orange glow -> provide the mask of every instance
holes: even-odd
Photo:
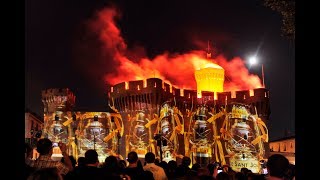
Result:
[[[201,90],[199,91],[197,91],[197,98],[202,98],[202,94]],[[189,96],[190,98],[190,93]]]
[[[108,84],[113,85],[123,82],[137,80],[141,80],[151,78],[159,78],[166,82],[170,82],[174,87],[182,89],[196,89],[195,71],[205,68],[209,68],[224,69],[225,74],[225,79],[223,91],[229,91],[253,89],[263,87],[259,76],[250,74],[244,63],[244,61],[238,57],[231,59],[227,59],[222,55],[218,55],[215,59],[211,60],[205,59],[206,52],[203,50],[195,50],[184,53],[177,53],[171,54],[167,52],[156,55],[153,59],[149,58],[145,55],[145,51],[143,47],[136,47],[129,49],[120,33],[120,29],[116,26],[115,19],[120,17],[115,8],[107,8],[98,12],[95,17],[91,20],[89,24],[91,31],[97,34],[100,40],[103,45],[102,50],[102,55],[106,54],[112,58],[109,58],[107,64],[114,64],[114,71],[106,74],[104,78]]]
[[[236,91],[231,91],[231,98],[236,98]]]
[[[145,78],[143,81],[143,88],[146,88],[147,86],[147,80]]]
[[[128,90],[129,88],[129,82],[125,82],[125,89]]]
[[[218,100],[217,92],[214,92],[214,100]]]
[[[180,96],[182,96],[183,98],[184,94],[184,89],[180,89]]]
[[[255,90],[251,89],[249,90],[249,94],[251,97],[254,96],[254,91]]]
[[[113,88],[112,86],[110,91],[113,92]]]
[[[197,84],[197,95],[199,99],[201,95],[200,95],[202,91],[217,92],[223,92],[224,78],[224,69],[217,65],[215,66],[219,68],[213,68],[214,66],[201,69],[195,71],[195,76]],[[209,65],[213,65],[215,64],[211,64]]]
[[[140,85],[138,85],[137,88],[137,90],[140,90]]]

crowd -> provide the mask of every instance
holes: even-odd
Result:
[[[25,161],[26,169],[25,174],[26,180],[79,180],[83,179],[94,180],[125,180],[177,180],[181,179],[194,180],[263,180],[261,179],[274,180],[295,180],[295,170],[294,165],[290,164],[287,158],[279,154],[270,155],[266,164],[268,174],[260,174],[252,173],[248,168],[242,168],[240,172],[233,171],[230,166],[226,165],[221,166],[219,163],[209,163],[206,167],[202,167],[198,164],[193,164],[190,169],[191,158],[187,157],[183,157],[180,164],[173,160],[168,162],[163,161],[161,162],[155,158],[155,154],[149,152],[145,154],[144,164],[139,159],[137,153],[133,151],[128,154],[126,160],[121,160],[114,156],[108,156],[103,163],[98,161],[98,153],[92,149],[85,151],[85,157],[80,157],[76,160],[71,156],[66,153],[66,144],[59,142],[59,146],[63,156],[60,162],[51,159],[52,151],[52,142],[46,138],[42,138],[37,143],[37,150],[40,155],[36,160],[31,159],[32,153],[29,153]],[[220,168],[223,172],[217,172]]]

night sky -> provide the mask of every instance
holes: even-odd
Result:
[[[104,80],[105,75],[115,70],[108,54],[102,52],[103,46],[96,34],[89,30],[88,25],[94,19],[95,13],[107,7],[114,7],[122,14],[116,21],[122,37],[130,50],[151,58],[165,52],[174,53],[183,53],[193,50],[205,50],[206,46],[202,46],[194,42],[210,42],[215,48],[215,53],[223,54],[228,60],[238,56],[244,60],[253,54],[257,54],[264,66],[265,84],[270,91],[271,115],[268,123],[271,140],[283,137],[286,129],[294,136],[295,121],[295,46],[293,42],[281,36],[281,28],[282,18],[278,13],[264,6],[262,0],[232,0],[216,1],[212,0],[182,1],[119,0],[115,1],[70,0],[66,1],[31,1],[25,1],[25,107],[38,114],[43,116],[43,107],[41,99],[41,91],[50,88],[70,88],[76,96],[76,108],[103,109],[107,104],[107,86]],[[248,67],[250,73],[255,74],[261,77],[261,65]]]

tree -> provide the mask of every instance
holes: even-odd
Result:
[[[270,8],[275,11],[276,11],[282,15],[282,35],[290,39],[295,39],[295,0],[264,0],[264,4],[265,6]]]

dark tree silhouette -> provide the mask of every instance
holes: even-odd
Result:
[[[282,28],[282,35],[290,39],[295,39],[295,0],[262,0],[264,1],[264,5],[281,14],[282,16],[282,23],[283,21]]]

